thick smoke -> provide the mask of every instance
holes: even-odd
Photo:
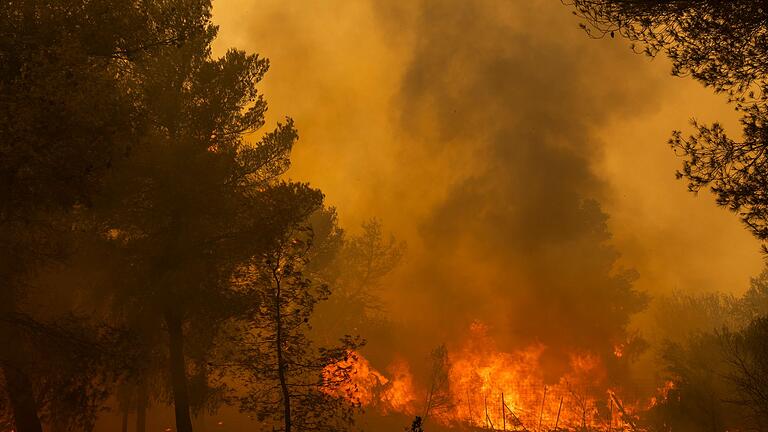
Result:
[[[663,81],[669,70],[632,53],[620,39],[590,40],[579,28],[569,9],[558,0],[384,0],[287,3],[277,0],[217,0],[223,48],[233,45],[270,57],[272,68],[263,86],[276,120],[286,113],[294,117],[301,134],[291,175],[323,189],[331,205],[337,205],[342,225],[351,231],[369,216],[381,217],[387,230],[408,243],[406,258],[383,292],[388,317],[403,325],[390,334],[367,333],[366,355],[381,367],[397,353],[423,365],[427,351],[442,342],[461,343],[472,320],[485,321],[505,350],[540,341],[556,351],[578,348],[606,353],[624,338],[627,321],[643,302],[633,290],[632,276],[617,263],[619,245],[641,274],[639,284],[650,290],[667,291],[673,283],[725,278],[717,268],[726,254],[709,252],[734,241],[728,234],[721,239],[700,238],[706,227],[729,233],[742,233],[736,221],[727,226],[711,214],[727,218],[716,209],[698,208],[672,174],[677,162],[663,144],[670,128],[682,125],[692,112],[684,97],[672,94],[682,81]],[[694,211],[705,224],[681,226],[687,218],[674,215]],[[625,155],[605,172],[603,152]],[[663,108],[674,114],[667,124],[652,115]],[[636,165],[626,161],[627,154],[638,156]],[[643,128],[625,126],[636,119]],[[702,258],[719,264],[701,265]],[[610,144],[599,139],[611,135]]]
[[[563,38],[563,27],[573,29],[573,21],[551,19],[558,2],[424,0],[418,8],[413,52],[398,97],[401,128],[434,153],[460,151],[474,168],[468,172],[463,166],[455,166],[458,172],[467,172],[419,224],[423,253],[404,278],[412,291],[414,326],[433,329],[449,340],[475,319],[488,323],[511,348],[516,344],[544,343],[556,365],[566,350],[576,349],[611,354],[614,344],[624,342],[630,315],[643,308],[643,296],[632,288],[633,273],[616,267],[617,258],[599,202],[605,188],[590,166],[599,156],[600,143],[594,132],[631,103],[636,110],[641,87],[625,81],[621,66],[611,65],[584,44]],[[387,11],[386,17],[398,16]],[[601,50],[599,42],[592,49]]]

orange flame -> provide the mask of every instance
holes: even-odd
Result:
[[[383,414],[392,413],[426,416],[425,421],[436,422],[449,427],[467,426],[495,430],[567,430],[580,429],[620,431],[633,429],[632,419],[625,417],[634,411],[634,406],[625,406],[609,385],[604,365],[599,357],[588,353],[570,353],[565,361],[567,368],[555,381],[547,381],[541,363],[546,346],[535,344],[513,352],[505,352],[498,350],[488,336],[485,326],[476,322],[470,329],[471,334],[466,343],[449,352],[446,374],[447,378],[446,389],[436,389],[433,383],[427,382],[423,389],[417,390],[409,365],[403,360],[394,361],[387,369],[388,378],[358,353],[352,353],[347,361],[328,367],[325,373],[330,376],[339,369],[349,370],[348,380],[342,385],[328,392],[358,405],[376,409]],[[426,414],[427,389],[444,392],[440,405],[431,407]]]
[[[657,389],[656,395],[651,397],[647,408],[652,408],[663,403],[669,399],[669,394],[676,386],[675,382],[671,380],[667,380],[662,386]]]
[[[355,405],[378,408],[382,413],[397,412],[411,415],[415,413],[415,391],[413,387],[413,381],[408,364],[404,361],[396,361],[386,368],[392,378],[388,378],[371,366],[370,362],[356,352],[350,352],[346,360],[326,367],[323,374],[326,382],[330,382],[343,371],[347,379],[335,386],[327,386],[326,392],[337,397],[343,397]]]
[[[617,426],[618,419],[612,417],[608,397],[598,401],[597,394],[606,395],[606,387],[601,391],[597,390],[605,380],[605,373],[599,358],[588,354],[571,354],[568,360],[569,368],[557,382],[547,383],[540,362],[546,347],[538,344],[513,352],[499,352],[488,337],[484,326],[476,324],[471,328],[472,336],[467,344],[451,357],[450,388],[455,406],[438,417],[443,424],[463,423],[475,426],[496,429],[512,426],[524,426],[529,429],[569,427],[597,427],[605,423]]]

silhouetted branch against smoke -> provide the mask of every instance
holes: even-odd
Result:
[[[672,74],[678,76],[689,75],[716,93],[724,93],[742,115],[743,141],[729,138],[720,124],[704,125],[692,120],[695,133],[685,136],[681,131],[674,131],[668,143],[683,160],[682,168],[676,172],[677,177],[687,181],[689,190],[694,193],[707,188],[716,195],[716,203],[737,214],[748,230],[761,241],[768,239],[768,201],[764,179],[768,171],[766,120],[768,116],[768,23],[768,5],[761,1],[741,0],[727,1],[574,0],[563,2],[574,8],[576,14],[587,22],[583,27],[590,35],[594,29],[600,34],[619,32],[623,36],[641,46],[644,53],[651,57],[663,54],[672,61]]]

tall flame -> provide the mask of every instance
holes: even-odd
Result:
[[[402,360],[397,360],[386,369],[389,378],[377,370],[358,353],[354,353],[343,363],[329,367],[328,374],[337,368],[349,368],[349,381],[331,393],[361,406],[375,409],[383,414],[392,413],[423,416],[425,422],[436,422],[448,427],[470,427],[494,430],[527,430],[531,431],[584,429],[608,431],[634,430],[633,420],[627,417],[634,407],[626,407],[609,385],[604,365],[599,357],[586,353],[572,353],[567,357],[568,368],[557,380],[547,382],[541,365],[542,355],[547,348],[538,343],[513,352],[505,352],[498,350],[482,324],[474,323],[470,329],[471,335],[464,344],[450,352],[445,373],[447,379],[446,388],[436,388],[435,383],[425,383],[424,389],[417,389],[408,364]],[[426,408],[430,392],[444,392],[441,404]]]

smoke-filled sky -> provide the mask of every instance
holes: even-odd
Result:
[[[269,57],[272,67],[262,85],[273,122],[287,115],[295,119],[301,138],[294,152],[291,178],[310,182],[324,191],[329,205],[337,206],[343,226],[353,231],[360,222],[374,216],[382,219],[386,228],[409,244],[405,260],[383,293],[393,315],[439,342],[476,318],[489,322],[515,340],[553,342],[592,347],[595,339],[611,338],[622,325],[622,310],[612,310],[634,302],[630,286],[652,295],[673,290],[742,292],[763,266],[759,247],[731,213],[716,207],[710,194],[691,195],[673,173],[680,163],[666,143],[672,129],[690,130],[688,120],[722,121],[731,133],[737,133],[736,114],[722,99],[691,80],[670,77],[668,62],[633,54],[624,39],[589,39],[578,27],[578,20],[559,0],[327,0],[321,1],[215,0],[214,20],[220,25],[219,51],[232,46]]]

